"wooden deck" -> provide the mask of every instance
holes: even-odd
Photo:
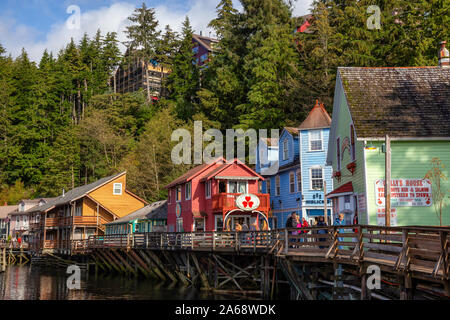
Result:
[[[347,226],[313,227],[301,230],[302,234],[296,229],[282,229],[270,231],[250,232],[204,232],[182,233],[139,233],[131,235],[124,234],[100,236],[92,236],[87,240],[72,241],[72,253],[86,254],[95,249],[140,249],[170,251],[176,250],[210,252],[223,252],[241,254],[255,254],[270,255],[294,261],[336,263],[359,266],[363,265],[376,264],[380,266],[382,270],[394,273],[410,273],[414,276],[440,281],[449,279],[450,227],[384,227],[361,225]]]

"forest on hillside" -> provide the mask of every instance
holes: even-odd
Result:
[[[143,4],[129,18],[131,24],[126,30],[132,54],[147,61],[153,59],[173,70],[165,82],[169,96],[153,104],[144,91],[122,94],[114,93],[111,82],[113,71],[127,59],[120,54],[116,33],[103,34],[100,29],[92,39],[87,34],[77,44],[72,38],[60,52],[44,52],[39,63],[31,62],[24,48],[21,55],[13,59],[0,44],[0,202],[13,204],[23,198],[58,196],[64,190],[95,181],[108,175],[127,170],[128,188],[150,202],[166,198],[165,185],[187,169],[188,165],[176,165],[171,162],[171,150],[176,142],[170,142],[173,130],[183,127],[192,131],[194,120],[203,120],[203,129],[216,128],[223,130],[230,128],[279,128],[298,125],[319,98],[331,113],[337,66],[436,66],[439,41],[449,40],[450,2],[445,0],[317,0],[313,3],[311,25],[308,33],[293,32],[303,20],[292,16],[291,0],[240,0],[243,10],[237,11],[230,0],[219,0],[217,7],[217,17],[209,23],[220,41],[206,69],[198,69],[192,55],[192,28],[186,16],[181,33],[174,32],[169,26],[159,26],[153,9]],[[367,8],[375,3],[381,10],[381,29],[369,29],[366,24],[368,17]]]

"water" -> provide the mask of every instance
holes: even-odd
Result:
[[[126,300],[131,299],[136,300],[173,299],[177,300],[212,299],[221,299],[221,297],[197,290],[191,287],[187,288],[183,286],[164,283],[149,279],[120,276],[116,274],[106,275],[104,274],[96,276],[82,271],[81,278],[81,285],[79,290],[69,290],[66,284],[68,276],[63,269],[51,269],[28,265],[24,266],[13,266],[8,267],[5,273],[0,273],[0,300],[82,300],[117,299]]]

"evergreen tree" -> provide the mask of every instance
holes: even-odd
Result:
[[[194,59],[192,50],[193,46],[192,39],[193,31],[188,17],[186,17],[183,23],[182,32],[182,38],[178,52],[173,59],[172,70],[171,74],[168,77],[167,85],[170,92],[170,98],[176,102],[176,111],[179,118],[186,120],[191,118],[196,112],[196,94],[199,88],[199,71]]]
[[[156,20],[155,11],[153,8],[147,8],[144,2],[141,6],[143,7],[135,9],[134,13],[128,18],[133,24],[131,26],[127,26],[125,32],[129,40],[128,44],[129,58],[133,64],[136,59],[141,62],[143,62],[143,68],[144,66],[147,82],[148,80],[148,67],[150,60],[155,58],[159,41],[160,31],[157,32],[158,20]],[[149,83],[146,84],[147,98],[150,101],[150,88]]]

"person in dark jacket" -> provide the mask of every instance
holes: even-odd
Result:
[[[327,225],[324,220],[324,217],[322,216],[320,216],[317,225],[315,226],[320,227],[326,227]],[[319,234],[326,234],[329,232],[325,229],[320,229],[316,232]],[[319,238],[320,243],[321,242],[323,242],[327,239],[323,238]],[[321,249],[325,248],[325,246],[319,246],[320,250]]]
[[[293,228],[297,228],[297,214],[294,212],[292,212],[292,213],[288,218],[286,222],[286,228],[290,228],[289,229]],[[294,231],[289,231],[290,236],[291,235],[294,235]],[[295,241],[296,240],[292,241],[295,242]],[[291,241],[293,240],[292,238]],[[289,246],[292,247],[294,246]]]

